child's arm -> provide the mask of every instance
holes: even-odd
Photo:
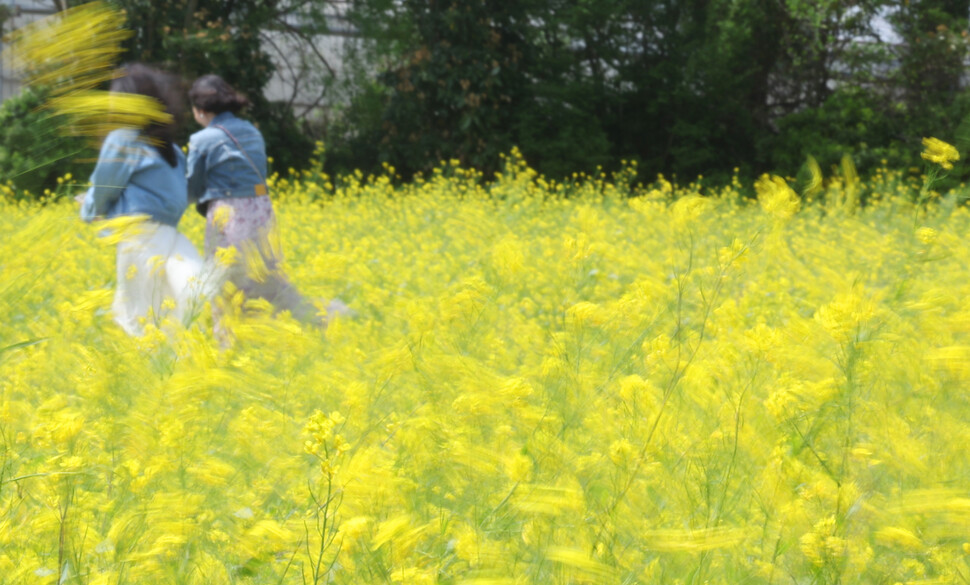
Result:
[[[116,131],[107,136],[101,148],[98,161],[90,179],[91,186],[84,196],[80,213],[83,220],[89,222],[100,216],[104,216],[119,198],[127,185],[142,149],[131,140],[127,140]]]

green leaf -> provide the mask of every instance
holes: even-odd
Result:
[[[50,338],[37,338],[39,339],[30,340],[16,343],[9,345],[5,347],[0,347],[0,356],[3,356],[6,352],[21,349],[42,343],[48,340]]]

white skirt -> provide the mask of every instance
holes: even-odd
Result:
[[[191,241],[173,227],[152,222],[143,222],[117,245],[117,283],[113,306],[114,320],[130,335],[141,336],[149,322],[159,327],[166,318],[187,325],[200,311],[206,299],[211,297],[215,283],[207,277],[202,258]]]

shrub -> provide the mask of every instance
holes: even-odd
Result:
[[[53,193],[65,193],[69,190],[58,184],[57,179],[70,173],[73,177],[87,177],[95,154],[90,144],[86,144],[82,139],[64,134],[57,118],[42,108],[46,93],[44,89],[27,88],[17,96],[7,99],[0,107],[0,181],[13,183],[17,199],[40,197],[47,190]]]

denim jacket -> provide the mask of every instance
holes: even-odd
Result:
[[[267,194],[265,181],[267,166],[264,140],[261,134],[250,122],[238,118],[230,112],[223,112],[215,116],[209,126],[190,136],[187,169],[189,202],[203,204],[216,199],[250,197]],[[225,131],[217,126],[225,128],[235,140]]]
[[[152,145],[139,135],[137,129],[123,128],[110,132],[102,144],[98,160],[90,178],[91,185],[85,194],[80,211],[81,219],[91,221],[99,217],[109,218],[126,215],[146,214],[155,222],[176,227],[188,205],[185,175],[186,161],[182,151],[173,145],[177,162],[175,167],[170,166]]]

